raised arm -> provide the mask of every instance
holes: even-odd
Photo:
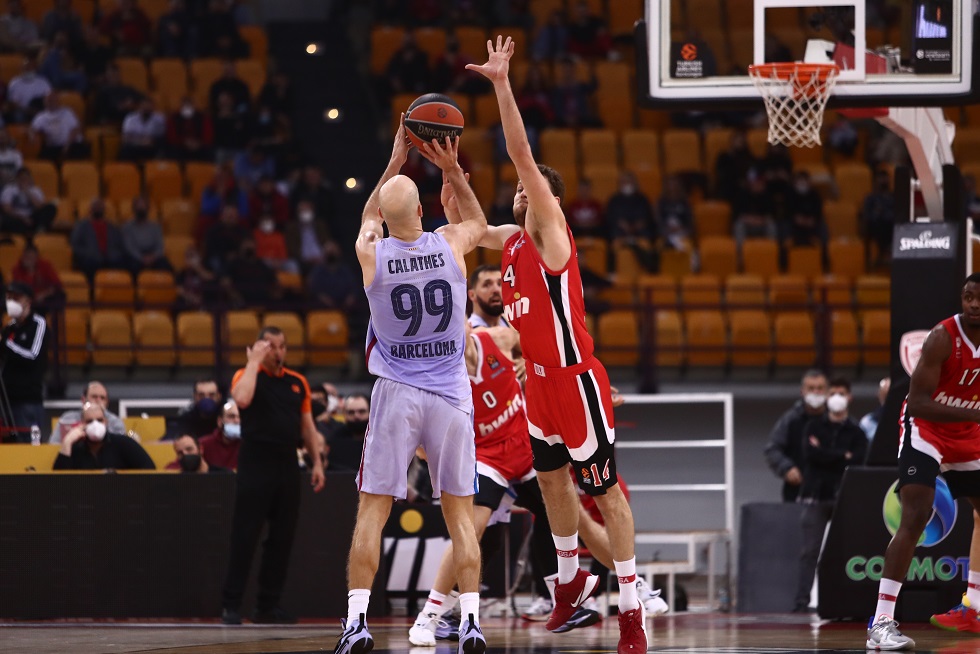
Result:
[[[912,374],[907,402],[907,410],[910,416],[936,422],[980,422],[980,410],[966,408],[942,404],[932,399],[938,386],[943,363],[952,353],[952,341],[945,328],[940,324],[930,332],[923,345],[921,356]]]
[[[516,225],[492,226],[488,225],[486,233],[477,245],[490,249],[502,250],[505,242],[513,235],[521,229]],[[445,173],[443,173],[443,185],[441,195],[441,201],[449,224],[459,224],[462,220],[459,213],[458,202],[453,187]],[[469,180],[470,173],[465,173],[465,178]]]
[[[557,200],[548,183],[537,167],[508,76],[510,60],[514,52],[514,44],[510,36],[505,40],[498,35],[496,44],[488,40],[489,61],[483,65],[469,64],[465,68],[477,71],[485,76],[492,82],[497,98],[508,153],[515,166],[532,211],[528,211],[528,221],[524,227],[534,237],[542,231],[557,232],[564,236],[566,232],[565,219]]]
[[[370,195],[362,212],[360,229],[355,244],[355,250],[362,269],[363,282],[366,287],[373,281],[375,262],[375,248],[377,241],[383,238],[383,223],[379,211],[379,197],[381,187],[389,180],[398,174],[406,161],[409,145],[405,134],[404,121],[404,113],[402,113],[399,126],[396,132],[390,159],[383,174]]]

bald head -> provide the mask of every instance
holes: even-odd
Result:
[[[418,189],[416,185],[409,177],[402,175],[397,175],[385,183],[381,188],[379,194],[379,207],[382,218],[388,223],[399,223],[420,218],[420,205]]]

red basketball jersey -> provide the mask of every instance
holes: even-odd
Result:
[[[521,346],[529,367],[533,364],[552,368],[572,366],[590,359],[594,351],[593,341],[586,328],[582,280],[578,265],[576,246],[570,230],[566,225],[572,253],[563,269],[551,271],[545,266],[531,238],[523,230],[512,236],[504,245],[502,257],[502,296],[505,318],[520,332]]]
[[[959,314],[940,322],[952,339],[952,352],[942,365],[939,382],[932,399],[944,405],[971,408],[980,408],[980,349],[970,342],[961,328]],[[921,427],[927,427],[929,432],[938,438],[956,441],[977,438],[980,434],[980,425],[973,422],[939,423],[917,418],[913,421]],[[906,414],[903,406],[903,419]]]
[[[522,389],[516,377],[514,365],[510,358],[503,354],[488,332],[474,332],[471,336],[477,346],[479,364],[475,376],[470,377],[473,393],[474,415],[474,428],[478,452],[483,448],[516,438],[527,442],[527,426]]]

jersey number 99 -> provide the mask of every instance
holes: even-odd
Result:
[[[415,286],[411,284],[402,284],[392,289],[391,294],[392,307],[395,317],[401,320],[411,320],[404,334],[407,337],[416,335],[421,327],[424,312],[441,318],[434,331],[442,332],[447,329],[452,317],[453,309],[452,293],[450,283],[444,280],[433,280],[426,284],[421,291]]]

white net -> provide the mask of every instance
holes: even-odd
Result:
[[[781,143],[788,146],[813,147],[821,144],[820,133],[827,101],[838,75],[838,67],[832,64],[809,64],[791,63],[787,64],[766,64],[750,66],[749,71],[755,85],[764,99],[769,123],[768,142],[774,144]]]

